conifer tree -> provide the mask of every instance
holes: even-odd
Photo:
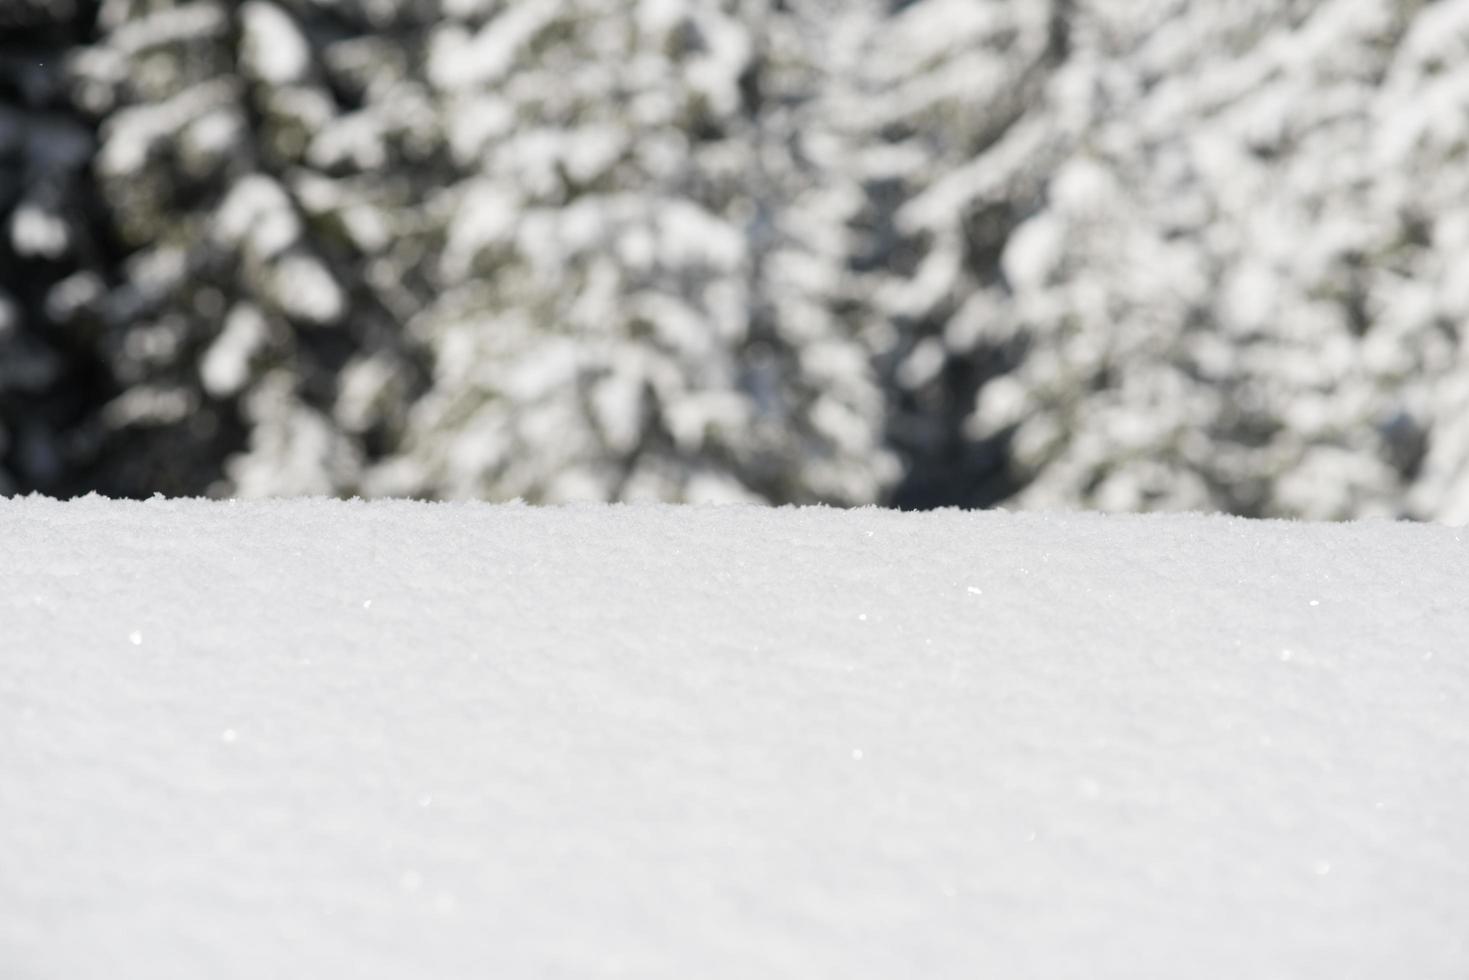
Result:
[[[391,161],[370,156],[423,125],[402,120],[415,112],[412,89],[397,85],[392,57],[365,65],[382,50],[411,52],[413,32],[432,11],[388,4],[106,0],[100,14],[101,39],[75,60],[77,99],[100,120],[101,141],[95,167],[111,221],[129,254],[118,284],[102,302],[106,358],[123,393],[103,413],[112,479],[123,492],[349,493],[357,490],[365,464],[389,443],[415,380],[392,303],[404,306],[401,282],[377,264],[372,250],[398,247],[386,211],[354,197],[355,171],[385,169]],[[375,84],[398,115],[396,130],[380,126],[387,113],[366,94]],[[394,41],[377,42],[379,27]]]
[[[75,473],[87,460],[90,440],[78,424],[91,409],[95,363],[87,354],[92,337],[76,314],[102,287],[103,245],[98,242],[87,171],[94,145],[88,123],[71,109],[64,67],[68,52],[87,37],[90,6],[73,0],[3,0],[0,4],[0,494],[28,488],[62,493],[76,488]]]
[[[420,493],[533,499],[710,499],[858,503],[876,500],[892,472],[882,442],[882,403],[854,322],[842,309],[845,211],[852,198],[824,190],[816,42],[821,26],[798,6],[754,0],[610,5],[590,0],[555,0],[540,4],[458,2],[432,40],[427,65],[460,177],[432,206],[446,220],[441,258],[432,269],[440,296],[409,328],[435,357],[434,386],[417,407],[405,453],[382,472],[379,488]]]
[[[1385,125],[1373,105],[1422,4],[1394,2],[1113,5],[1089,1],[1017,6],[926,1],[904,6],[886,29],[888,60],[870,59],[877,88],[897,92],[877,131],[895,178],[883,185],[896,259],[877,263],[891,278],[880,294],[899,329],[894,391],[916,408],[914,429],[981,461],[1001,444],[1014,502],[1022,506],[1221,510],[1247,514],[1332,518],[1399,512],[1431,438],[1413,379],[1428,366],[1399,351],[1411,331],[1425,353],[1442,347],[1389,312],[1416,234],[1410,212],[1384,198],[1408,186],[1403,162],[1384,168],[1377,144]],[[945,88],[950,73],[989,84]],[[917,439],[916,468],[930,450]]]

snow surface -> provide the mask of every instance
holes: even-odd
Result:
[[[1464,978],[1469,966],[1469,532],[1426,525],[1254,523],[1226,518],[703,508],[308,502],[61,502],[0,499],[0,973],[11,980],[234,977],[1365,977]]]

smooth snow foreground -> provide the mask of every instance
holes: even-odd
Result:
[[[1233,519],[852,511],[332,503],[108,502],[0,501],[0,977],[35,978],[935,977],[1454,978],[1469,976],[1469,532],[1435,526],[1252,523]]]

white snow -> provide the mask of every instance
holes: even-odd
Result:
[[[437,977],[1363,977],[1463,978],[1469,966],[1469,541],[1461,530],[1427,525],[1254,523],[1226,518],[701,508],[325,502],[58,502],[0,498],[0,973],[17,978]]]
[[[286,312],[306,322],[318,325],[330,325],[340,320],[346,309],[346,298],[342,290],[325,266],[316,257],[300,254],[292,254],[284,257],[275,268],[275,299]]]
[[[213,224],[216,237],[230,245],[246,245],[263,260],[273,259],[296,243],[301,238],[302,226],[285,189],[271,177],[261,174],[253,174],[239,180],[222,203]]]
[[[23,203],[13,211],[10,223],[10,240],[16,254],[22,256],[36,256],[47,259],[56,260],[63,256],[71,245],[70,236],[66,225],[60,216],[32,203]]]
[[[248,0],[241,7],[239,15],[242,27],[242,60],[246,68],[255,78],[272,85],[284,85],[299,82],[310,71],[312,52],[308,42],[289,15],[279,7],[264,0]]]
[[[259,308],[248,304],[240,304],[230,311],[218,336],[205,352],[200,361],[200,374],[205,390],[216,397],[229,396],[241,390],[249,378],[252,361],[269,339],[269,325]]]
[[[429,75],[435,84],[444,90],[456,90],[498,81],[509,71],[520,51],[562,12],[560,0],[546,0],[539,3],[518,5],[510,8],[470,38],[458,29],[443,29],[436,35],[430,56]]]

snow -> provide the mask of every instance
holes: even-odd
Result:
[[[615,976],[1464,977],[1469,960],[1469,542],[1454,528],[1386,523],[1294,524],[1221,518],[640,506],[558,508],[393,502],[112,502],[0,499],[0,963],[16,978]]]
[[[302,229],[300,219],[292,209],[290,198],[281,185],[268,176],[256,174],[240,179],[222,203],[214,227],[215,234],[223,241],[232,245],[248,244],[254,254],[265,260],[275,258],[299,240]]]
[[[36,256],[55,261],[65,254],[70,245],[68,230],[65,223],[59,216],[33,204],[22,204],[12,214],[10,231],[12,246],[17,254],[23,256]]]
[[[276,299],[285,311],[303,321],[318,325],[328,325],[336,322],[345,314],[346,298],[330,273],[318,259],[306,255],[287,255],[275,268]]]
[[[436,85],[447,90],[467,88],[498,81],[510,70],[519,52],[561,12],[561,2],[551,1],[512,7],[470,38],[457,29],[444,29],[436,36],[436,44],[430,56],[429,75]]]
[[[243,388],[249,376],[250,363],[268,340],[269,325],[260,310],[254,306],[240,305],[231,310],[219,335],[205,353],[200,362],[201,379],[206,391],[216,397],[231,395]]]
[[[243,60],[253,76],[268,84],[282,85],[300,82],[310,70],[312,53],[309,44],[299,31],[290,16],[277,5],[261,0],[248,0],[241,7]]]

